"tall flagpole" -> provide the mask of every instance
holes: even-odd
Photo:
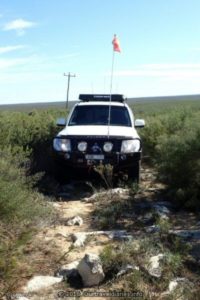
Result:
[[[112,92],[113,76],[114,64],[115,52],[118,51],[116,52],[121,52],[121,51],[118,39],[117,38],[116,34],[114,34],[114,37],[112,41],[113,49],[112,61],[111,74],[110,91],[109,111],[108,120],[108,139],[110,135],[110,130],[111,114],[111,108]]]
[[[112,60],[111,73],[110,89],[110,101],[109,99],[110,103],[109,107],[108,122],[108,139],[110,134],[110,129],[111,113],[111,106],[112,92],[113,76],[114,64],[115,52],[113,48]]]

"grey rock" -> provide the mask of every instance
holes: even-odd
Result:
[[[71,236],[73,243],[74,247],[83,247],[85,243],[87,237],[90,236],[106,235],[109,239],[113,239],[125,241],[131,241],[133,240],[133,236],[129,234],[128,234],[126,230],[115,230],[111,231],[99,231],[83,232],[79,232],[71,234]]]
[[[115,230],[111,231],[105,231],[104,234],[105,234],[111,239],[124,239],[125,236],[127,236],[127,231],[125,230]]]
[[[83,224],[83,219],[79,216],[75,216],[67,220],[66,225],[71,226],[77,225],[80,226]]]
[[[86,202],[91,202],[95,201],[99,198],[101,198],[107,196],[118,195],[122,196],[123,195],[127,195],[129,193],[129,189],[117,188],[113,188],[115,189],[112,189],[101,192],[93,194],[92,196],[88,198],[86,197],[82,200]]]
[[[26,297],[22,294],[17,294],[13,295],[9,295],[9,299],[12,300],[28,300],[30,299]]]
[[[23,291],[26,293],[38,291],[45,288],[49,287],[57,283],[60,283],[62,280],[62,278],[59,278],[51,276],[35,276],[30,280],[29,280],[27,284],[24,288]]]
[[[168,291],[171,292],[172,292],[179,287],[180,287],[180,285],[188,284],[189,282],[189,280],[185,278],[178,277],[174,279],[175,280],[170,281],[168,288]]]
[[[117,273],[116,277],[119,277],[123,275],[131,272],[135,270],[139,271],[139,267],[137,266],[132,265],[128,264],[126,266],[122,267],[120,271]]]
[[[76,277],[78,275],[78,271],[77,269],[79,262],[78,260],[75,261],[70,263],[66,265],[64,265],[56,272],[56,276],[61,278],[66,279],[70,277]]]
[[[86,254],[82,260],[80,262],[77,268],[80,275],[82,279],[83,283],[85,287],[89,287],[97,285],[101,282],[102,282],[105,276],[103,270],[102,266],[101,261],[98,255],[89,253],[90,254]]]
[[[71,235],[73,242],[73,246],[76,247],[83,247],[85,243],[86,237],[87,237],[86,233],[82,232],[84,233],[79,232],[78,233],[74,233]]]
[[[169,282],[168,289],[167,291],[161,294],[162,297],[163,295],[165,300],[165,296],[175,299],[180,300],[188,300],[188,291],[190,295],[192,289],[194,288],[194,284],[191,282],[186,278],[177,277]]]
[[[162,273],[162,267],[160,265],[160,261],[164,258],[164,254],[159,254],[155,256],[153,256],[151,257],[148,263],[145,267],[149,274],[154,277],[159,278],[161,277]]]

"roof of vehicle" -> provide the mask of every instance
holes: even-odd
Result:
[[[104,101],[110,102],[110,101],[114,102],[118,102],[122,103],[126,100],[125,99],[124,95],[120,94],[80,94],[79,97],[80,100],[84,102],[88,102],[92,101],[92,102],[96,101],[99,102],[101,101],[106,102]]]
[[[77,104],[75,105],[78,106],[76,105],[81,106],[88,106],[95,105],[93,106],[99,105],[110,106],[108,105],[115,106],[119,106],[123,107],[128,105],[125,103],[117,102],[99,101],[91,101],[89,102],[80,102]]]

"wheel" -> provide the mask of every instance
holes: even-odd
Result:
[[[64,167],[59,163],[56,161],[55,160],[54,165],[53,171],[54,177],[58,182],[64,184],[62,183],[66,183],[70,180],[71,170],[66,167]]]
[[[139,184],[140,180],[140,171],[141,161],[137,161],[133,166],[128,169],[128,180],[134,181],[135,182]]]

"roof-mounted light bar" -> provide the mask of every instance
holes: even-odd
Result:
[[[80,94],[79,97],[80,100],[84,102],[93,101],[109,101],[111,100],[113,102],[124,102],[125,100],[125,99],[124,95],[120,94],[111,94],[113,95],[105,94]]]

